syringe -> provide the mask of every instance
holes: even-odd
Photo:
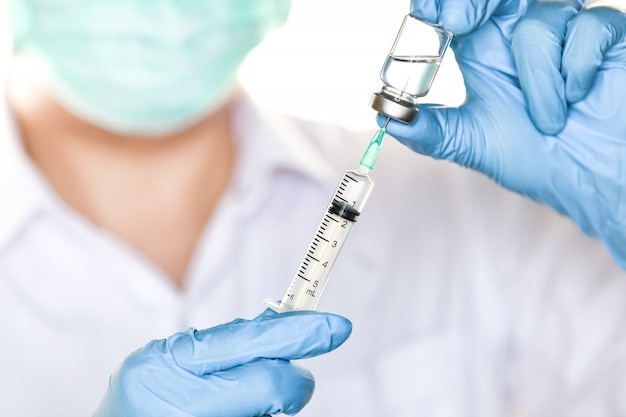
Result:
[[[375,185],[367,174],[374,166],[383,143],[386,125],[377,131],[361,159],[357,170],[349,170],[345,172],[317,229],[309,246],[291,282],[285,295],[279,304],[270,298],[264,301],[265,305],[275,311],[279,312],[315,309],[338,257],[358,217],[361,213]]]

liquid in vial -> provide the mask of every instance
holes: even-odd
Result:
[[[389,56],[384,65],[382,72],[384,82],[395,89],[400,89],[400,94],[405,97],[408,95],[416,97],[424,96],[428,93],[442,59],[441,57],[406,56]]]

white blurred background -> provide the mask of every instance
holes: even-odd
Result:
[[[250,55],[241,70],[242,83],[250,91],[254,98],[272,108],[305,117],[319,120],[337,122],[348,127],[365,128],[375,125],[375,113],[368,105],[371,94],[383,86],[378,75],[404,17],[410,11],[410,0],[294,0],[288,23],[269,37]],[[466,97],[462,78],[451,50],[448,50],[426,101],[454,106],[461,104]]]

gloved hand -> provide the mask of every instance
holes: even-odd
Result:
[[[626,96],[624,88],[626,84],[626,14],[612,9],[600,8],[578,11],[576,3],[535,0],[530,6],[527,1],[503,0],[414,0],[412,14],[443,25],[457,34],[451,45],[464,77],[467,93],[467,100],[460,108],[444,108],[432,105],[422,105],[416,121],[411,126],[391,121],[387,127],[388,133],[417,152],[441,159],[446,159],[484,173],[507,188],[544,203],[573,219],[586,234],[601,237],[621,268],[626,269]],[[386,119],[379,114],[378,122],[381,126]]]
[[[250,417],[278,413],[294,414],[303,408],[312,396],[314,385],[313,375],[307,370],[289,360],[312,357],[331,351],[343,343],[351,333],[351,322],[340,316],[309,311],[277,314],[269,311],[251,321],[239,319],[229,323],[204,330],[191,329],[174,335],[165,340],[155,340],[128,356],[111,377],[108,389],[94,417],[133,416],[170,416]]]

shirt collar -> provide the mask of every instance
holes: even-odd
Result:
[[[314,181],[325,188],[331,186],[337,174],[319,149],[307,140],[305,129],[294,118],[276,113],[264,113],[247,94],[241,91],[233,106],[233,123],[238,141],[238,162],[231,187],[261,201],[271,183],[272,177],[284,171],[292,172]],[[59,210],[63,207],[44,175],[29,157],[23,147],[16,121],[5,98],[0,103],[0,251],[37,215],[47,210]],[[250,205],[250,210],[255,209],[254,205]]]
[[[330,190],[337,176],[330,163],[310,139],[311,133],[301,121],[284,114],[262,110],[248,95],[242,92],[238,99],[234,101],[232,114],[233,118],[232,122],[238,142],[238,153],[235,171],[225,201],[236,202],[240,214],[243,218],[253,215],[262,205],[276,181],[289,175],[299,176],[301,180],[310,182],[324,190]]]
[[[323,186],[331,185],[337,178],[337,173],[328,159],[309,137],[311,133],[306,126],[307,122],[295,118],[278,112],[268,112],[261,109],[247,94],[242,92],[240,99],[235,101],[233,115],[233,125],[237,136],[240,140],[239,173],[251,184],[258,182],[259,177],[275,175],[278,171],[290,171],[317,182]]]

